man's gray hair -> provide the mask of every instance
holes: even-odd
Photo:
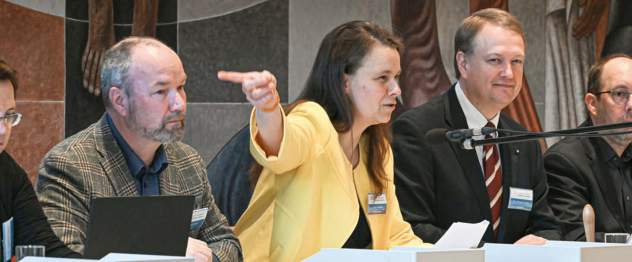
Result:
[[[132,50],[136,47],[142,45],[157,47],[159,47],[164,44],[158,40],[148,37],[128,37],[112,47],[104,54],[104,56],[101,67],[101,90],[103,103],[106,109],[112,105],[109,96],[109,92],[112,87],[117,87],[121,89],[129,96],[132,94],[131,89],[132,81],[129,77],[129,70],[132,64]]]

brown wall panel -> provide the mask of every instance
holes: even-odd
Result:
[[[16,105],[16,111],[22,114],[23,118],[19,125],[13,127],[10,139],[6,149],[7,151],[27,173],[33,184],[35,183],[38,171],[38,167],[45,154],[54,146],[63,140],[64,136],[63,128],[64,124],[64,102],[18,102]]]
[[[18,100],[25,101],[64,101],[65,68],[64,49],[64,18],[43,13],[4,1],[0,1],[0,32],[2,32],[2,39],[0,43],[0,59],[5,60],[20,73],[20,89],[18,93]]]

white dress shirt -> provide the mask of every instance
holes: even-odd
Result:
[[[486,119],[486,117],[472,104],[463,91],[460,86],[460,82],[457,82],[455,88],[457,98],[465,116],[469,129],[477,128],[481,128],[485,126],[488,122],[492,122],[498,129],[498,125],[500,112],[499,112],[490,120]],[[478,157],[478,161],[480,165],[484,176],[483,161],[483,146],[476,146],[475,149]],[[485,136],[483,135],[471,137],[475,140],[484,140]],[[493,137],[497,137],[497,133],[495,132],[489,135]],[[499,157],[500,155],[500,149],[499,152]],[[502,162],[501,165],[502,168]]]

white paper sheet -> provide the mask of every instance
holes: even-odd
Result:
[[[436,242],[435,247],[440,248],[477,248],[486,230],[489,225],[489,221],[485,220],[481,222],[476,224],[457,222],[452,224],[451,226],[443,236],[443,237]]]

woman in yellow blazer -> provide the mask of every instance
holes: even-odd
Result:
[[[236,225],[235,231],[241,242],[245,261],[300,261],[318,252],[322,248],[360,248],[389,249],[395,246],[423,246],[423,242],[414,235],[409,224],[402,219],[393,182],[393,158],[390,146],[391,135],[388,123],[396,104],[396,97],[401,94],[397,81],[401,71],[400,58],[403,47],[401,40],[384,28],[360,20],[341,25],[326,35],[321,45],[315,62],[305,87],[297,102],[291,105],[287,115],[280,106],[274,76],[267,71],[244,73],[219,71],[219,79],[240,83],[247,98],[255,107],[251,116],[251,152],[258,163],[264,168],[259,177],[249,206]]]

